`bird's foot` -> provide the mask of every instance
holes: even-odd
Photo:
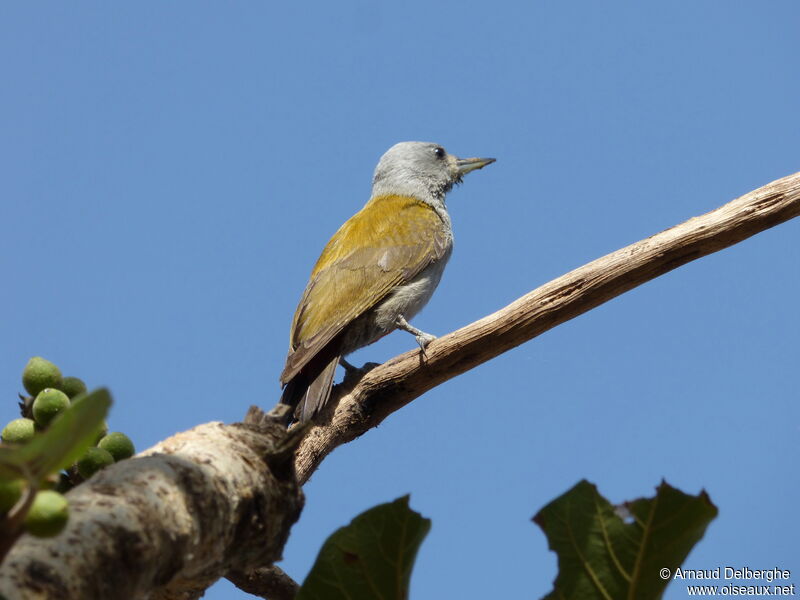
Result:
[[[344,379],[346,383],[352,380],[358,381],[371,370],[380,365],[380,363],[370,362],[365,363],[360,367],[356,367],[343,358],[340,358],[339,363],[345,370],[345,375]]]
[[[420,347],[423,354],[425,354],[426,347],[434,340],[437,339],[437,336],[423,332],[420,332],[420,334],[416,335],[415,338]]]
[[[414,335],[416,340],[420,347],[423,356],[427,357],[426,350],[427,346],[434,340],[436,339],[436,336],[422,331],[414,326],[410,325],[402,315],[397,317],[395,324],[397,328],[408,332]]]

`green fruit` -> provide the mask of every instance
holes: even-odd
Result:
[[[114,463],[114,458],[107,450],[96,447],[90,447],[81,459],[77,460],[77,468],[79,473],[84,479],[88,479],[98,471],[107,466]]]
[[[14,480],[0,480],[0,514],[6,513],[14,506],[21,496],[24,488],[24,480],[20,479]]]
[[[35,425],[33,420],[26,418],[19,418],[8,423],[2,431],[1,437],[3,442],[22,444],[26,443],[33,438],[35,431]]]
[[[75,398],[78,395],[87,392],[86,384],[80,379],[76,377],[64,377],[60,389],[71,399]]]
[[[124,459],[129,458],[135,454],[135,449],[131,440],[124,433],[118,432],[111,432],[104,437],[97,443],[98,447],[108,451],[116,462]]]
[[[38,425],[45,427],[59,414],[64,410],[69,407],[70,403],[68,396],[62,391],[52,388],[48,388],[41,391],[35,398],[32,408],[34,419]]]
[[[59,388],[62,384],[62,376],[58,367],[49,361],[41,357],[33,357],[28,362],[23,371],[22,378],[23,385],[31,396],[36,396],[40,392],[46,388]]]
[[[67,523],[69,511],[67,499],[59,493],[51,490],[38,491],[24,522],[26,529],[30,534],[39,537],[52,537],[61,532]]]

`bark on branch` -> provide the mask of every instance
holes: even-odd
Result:
[[[45,540],[24,535],[13,548],[0,568],[0,594],[10,600],[34,598],[47,599],[198,599],[206,588],[234,567],[249,570],[279,560],[292,524],[296,521],[302,506],[302,494],[292,472],[292,437],[279,425],[260,427],[209,423],[172,437],[136,457],[110,466],[69,493],[70,515],[66,530],[53,539]]]
[[[371,371],[356,383],[337,386],[331,398],[331,408],[321,423],[310,430],[299,449],[295,463],[299,480],[304,483],[327,455],[338,446],[352,440],[378,424],[390,414],[437,385],[495,357],[635,287],[691,261],[728,247],[764,230],[800,215],[800,172],[773,182],[726,204],[719,208],[607,255],[570,272],[534,290],[502,309],[450,334],[437,339],[427,347],[425,360],[417,350],[396,357]]]

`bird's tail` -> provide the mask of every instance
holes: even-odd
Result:
[[[285,385],[281,398],[281,403],[294,407],[293,419],[302,422],[307,422],[319,413],[326,405],[330,397],[334,375],[341,356],[337,354],[322,366],[321,370],[313,369],[310,374],[306,368]]]

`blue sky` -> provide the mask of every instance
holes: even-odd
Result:
[[[401,140],[436,141],[460,156],[496,156],[498,162],[470,176],[448,199],[457,245],[440,287],[415,325],[441,335],[476,320],[558,275],[798,170],[800,5],[789,0],[763,3],[722,0],[697,3],[551,2],[269,3],[4,3],[0,8],[0,68],[5,86],[0,98],[0,274],[0,386],[8,400],[0,409],[1,421],[13,419],[21,371],[29,356],[43,355],[93,385],[109,385],[115,399],[110,426],[127,432],[140,448],[204,421],[239,421],[250,403],[271,406],[276,400],[292,314],[314,261],[330,235],[368,199],[373,167],[386,148]],[[539,597],[549,591],[557,560],[530,518],[539,508],[585,477],[614,502],[651,494],[661,478],[689,493],[707,490],[721,512],[684,567],[790,568],[798,585],[797,459],[800,442],[797,365],[800,222],[794,221],[674,271],[431,391],[349,446],[332,453],[306,487],[307,505],[286,549],[283,568],[302,581],[325,537],[364,509],[410,492],[412,507],[434,520],[413,575],[412,598]],[[410,335],[396,333],[353,356],[353,362],[381,361],[415,346]],[[211,600],[246,597],[224,581],[207,592]],[[685,598],[685,585],[676,581],[664,597]]]

